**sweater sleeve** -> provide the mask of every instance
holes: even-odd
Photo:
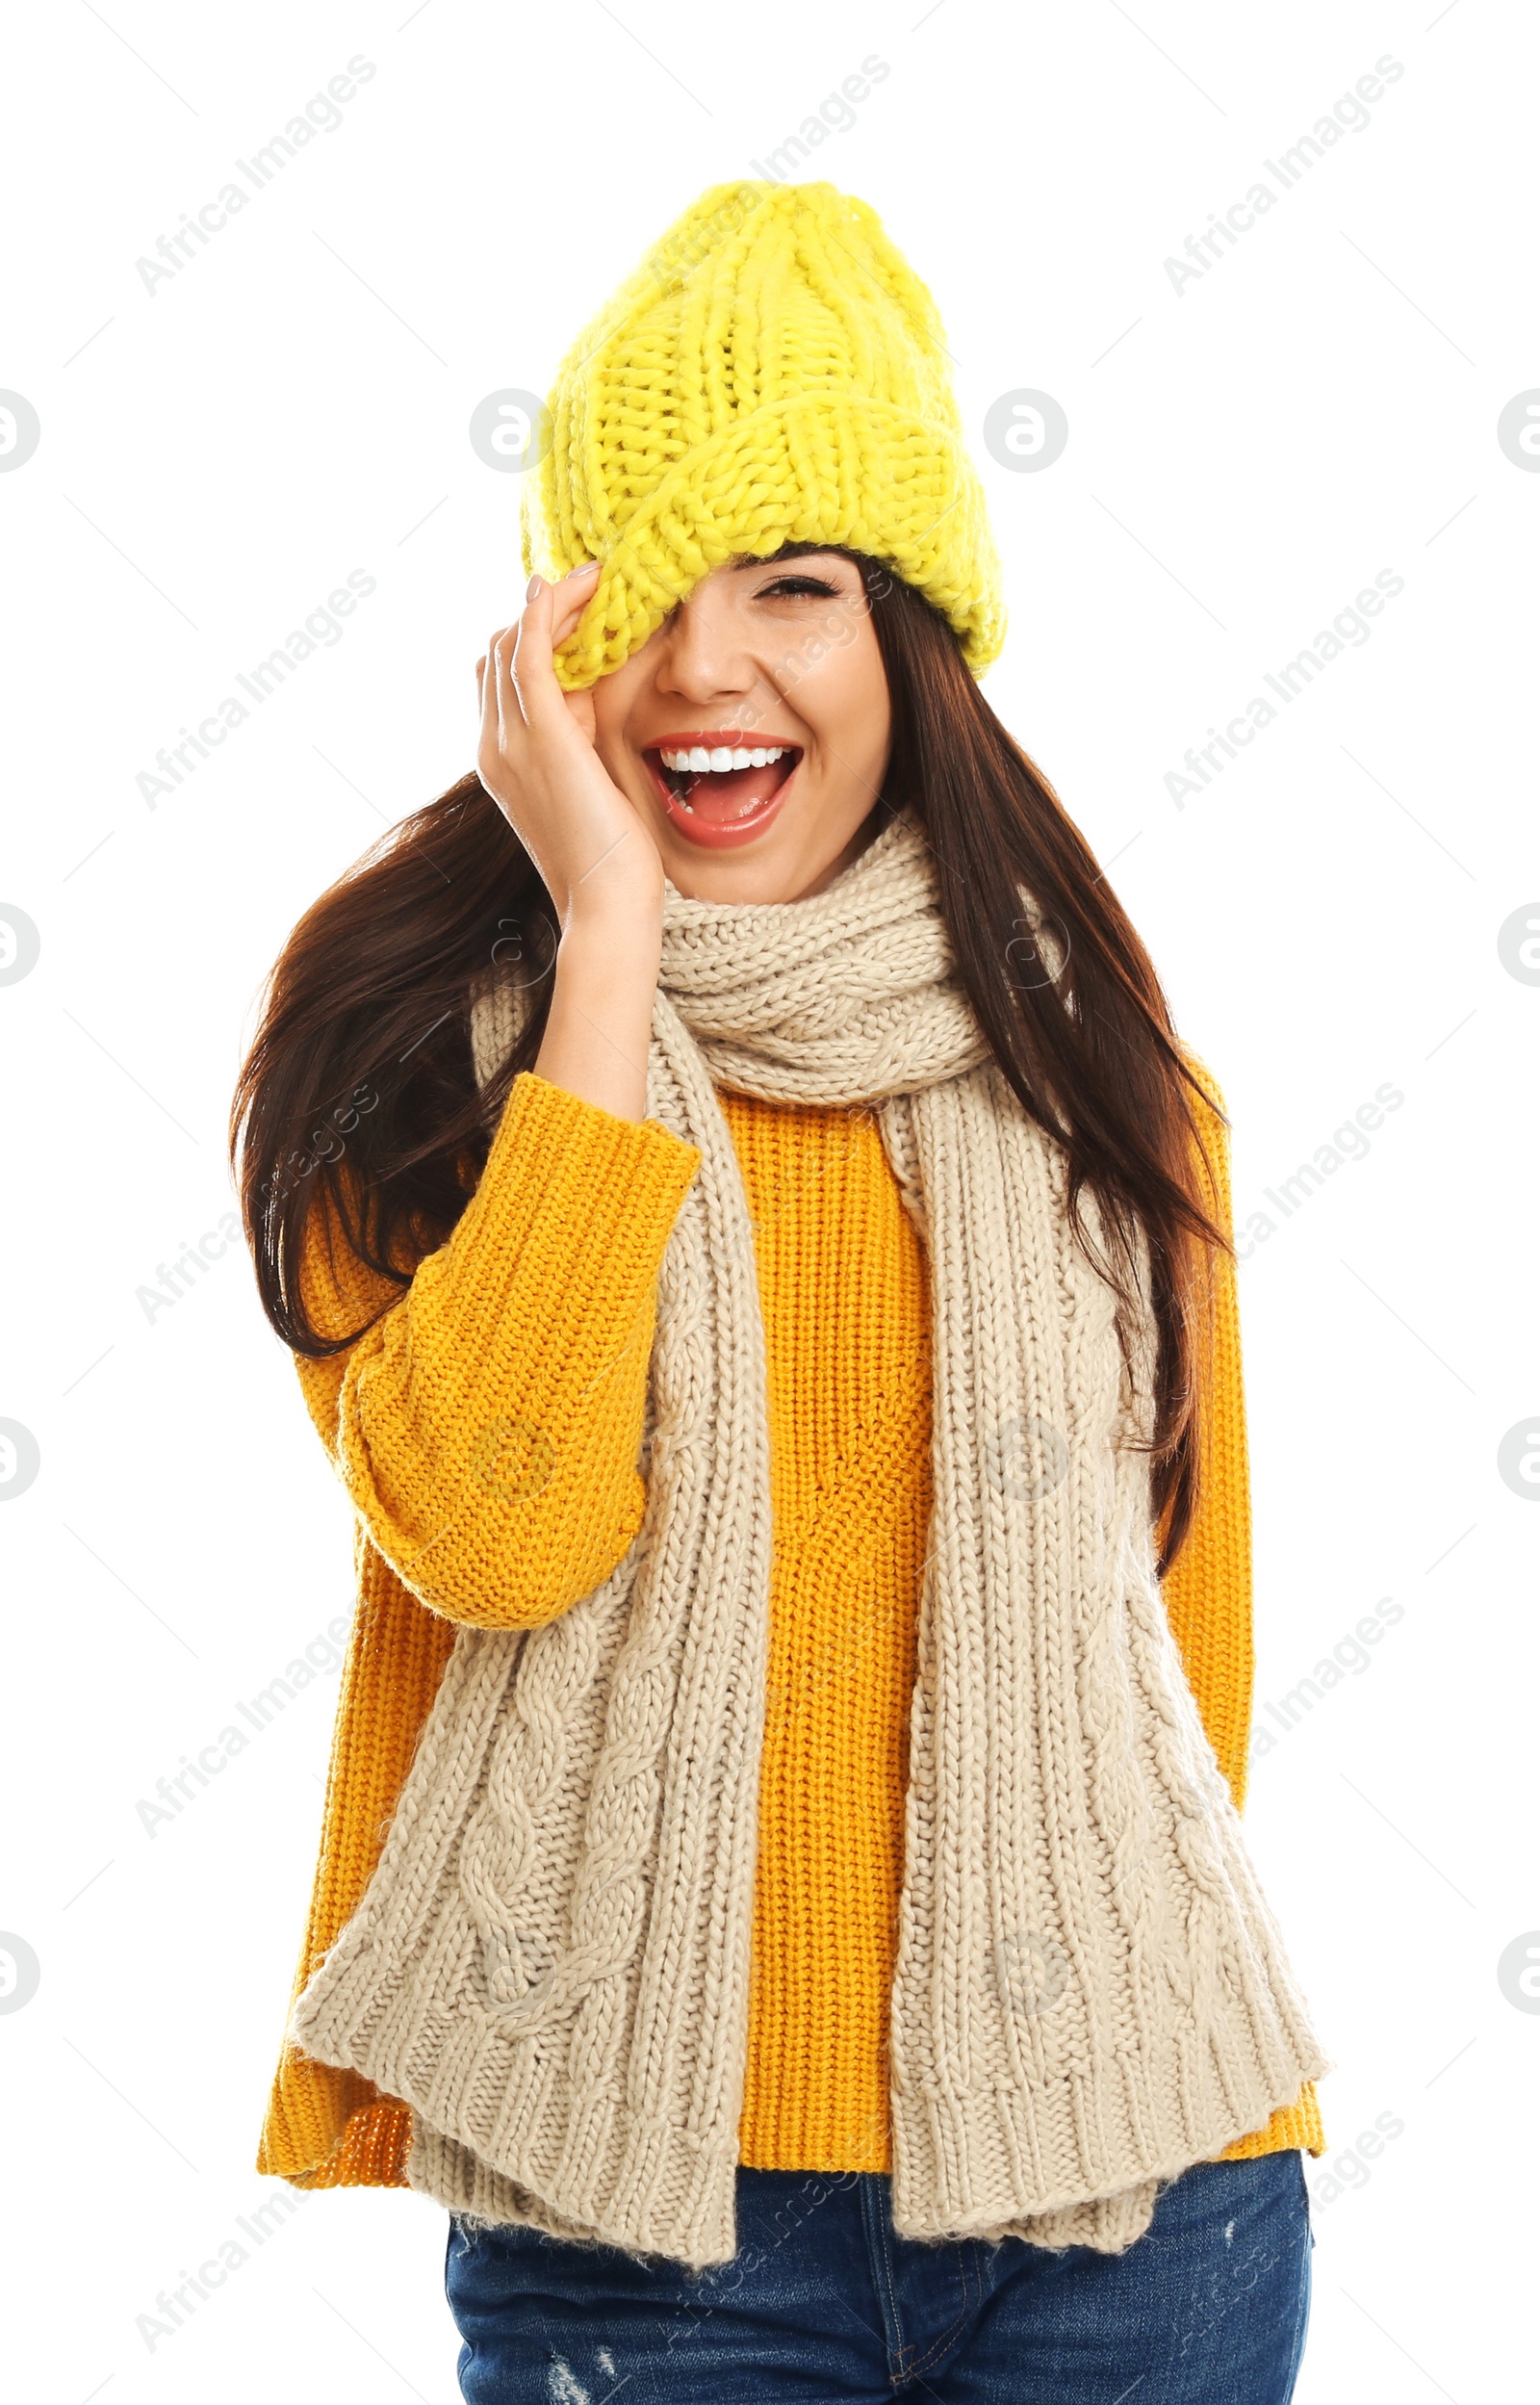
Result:
[[[301,1280],[318,1326],[355,1329],[392,1292],[399,1297],[345,1355],[297,1364],[306,1400],[369,1539],[412,1594],[445,1618],[484,1627],[537,1627],[595,1590],[622,1560],[641,1524],[646,1491],[637,1468],[660,1262],[680,1206],[699,1166],[699,1151],[653,1122],[626,1122],[527,1072],[516,1079],[475,1194],[447,1242],[420,1262],[404,1294],[363,1267],[340,1241],[335,1221],[318,1211],[307,1232]]]
[[[1199,1499],[1186,1542],[1163,1584],[1167,1612],[1204,1723],[1239,1811],[1245,1805],[1254,1668],[1252,1631],[1252,1555],[1248,1463],[1235,1261],[1218,1253],[1210,1260],[1207,1334],[1201,1360]],[[1228,1147],[1220,1089],[1201,1063],[1192,1064],[1215,1108],[1201,1113],[1206,1198],[1215,1223],[1228,1236],[1233,1228]]]

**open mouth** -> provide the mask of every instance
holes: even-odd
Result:
[[[776,741],[745,742],[740,730],[706,730],[672,735],[645,748],[644,755],[655,788],[673,824],[691,840],[713,849],[748,840],[761,832],[779,811],[803,754],[800,745]]]

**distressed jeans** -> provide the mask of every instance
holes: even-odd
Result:
[[[738,2250],[732,2261],[694,2274],[668,2259],[559,2240],[521,2225],[475,2230],[450,2216],[445,2288],[461,2338],[460,2387],[476,2405],[1285,2405],[1295,2387],[1308,2314],[1312,2238],[1300,2154],[1289,2150],[1249,2160],[1197,2164],[1161,2192],[1149,2231],[1120,2257],[1076,2247],[1051,2253],[1016,2238],[923,2243],[895,2235],[886,2173],[737,2171]]]

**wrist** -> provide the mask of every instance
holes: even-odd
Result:
[[[654,901],[629,894],[624,897],[573,897],[558,941],[558,957],[631,961],[656,960],[661,947],[663,898],[660,886]]]
[[[659,967],[661,923],[650,931],[633,911],[629,918],[609,922],[600,916],[568,924],[558,945],[546,1030],[533,1067],[542,1077],[620,1117],[638,1122],[645,1116],[650,1032]]]
[[[563,928],[597,933],[606,942],[651,941],[654,934],[660,935],[666,882],[662,861],[655,845],[639,826],[632,826],[601,849],[584,873],[569,878],[563,897]]]

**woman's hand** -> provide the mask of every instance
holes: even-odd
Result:
[[[641,815],[607,774],[594,746],[594,706],[591,691],[564,692],[552,667],[552,649],[571,633],[594,590],[595,562],[552,584],[534,577],[524,612],[515,624],[497,634],[476,668],[481,725],[477,768],[483,786],[498,803],[535,864],[554,905],[565,936],[577,920],[602,918],[612,926],[638,918],[644,925],[661,918],[664,869],[656,844]]]
[[[552,648],[570,633],[594,590],[594,567],[574,571],[553,586],[533,578],[523,616],[494,637],[477,669],[481,722],[477,773],[530,856],[556,911],[560,927],[550,1009],[534,1071],[546,1080],[620,1118],[639,1122],[645,1117],[649,1041],[661,947],[664,882],[661,855],[643,816],[609,777],[595,748],[592,693],[563,691],[553,671]]]

